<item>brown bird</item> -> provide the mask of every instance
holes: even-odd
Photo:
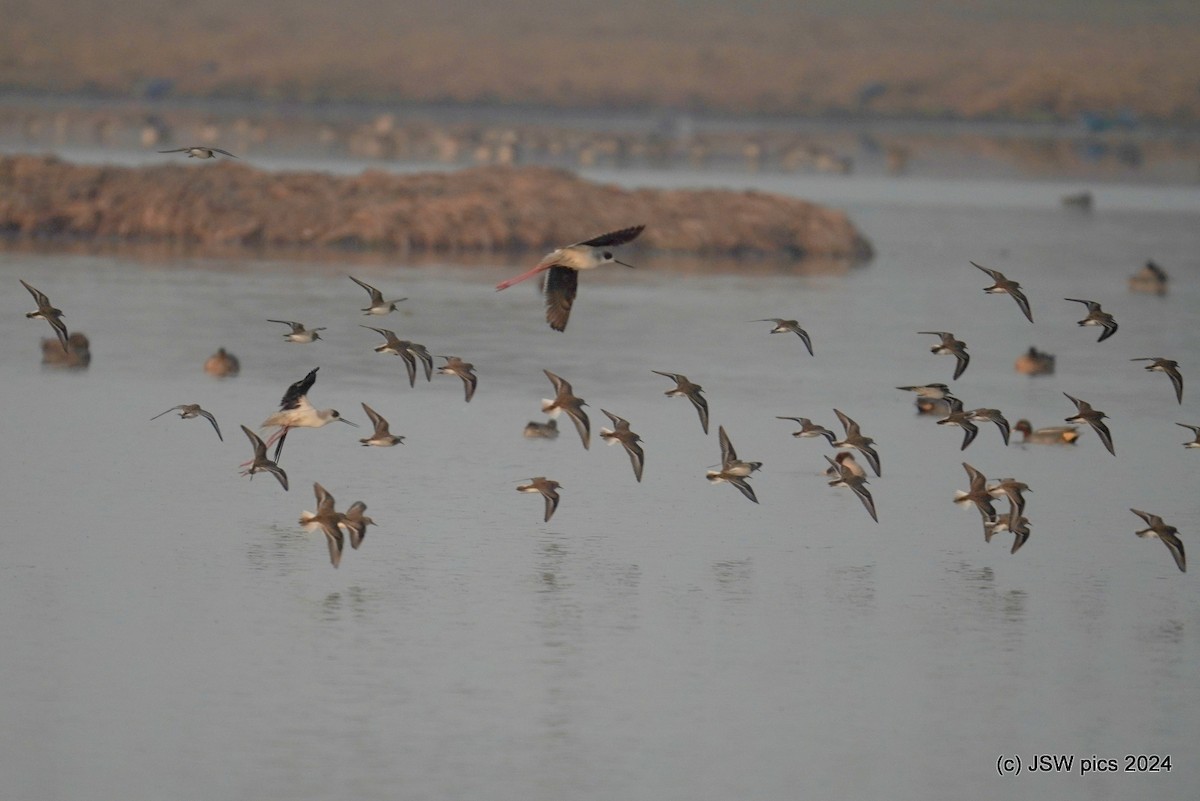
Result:
[[[528,484],[521,485],[516,488],[518,492],[527,493],[537,492],[543,495],[545,500],[545,509],[544,522],[548,522],[553,515],[559,503],[560,497],[557,491],[562,485],[558,482],[542,476],[538,476],[530,479]]]
[[[440,356],[447,362],[436,370],[439,374],[448,375],[454,375],[460,378],[464,383],[465,402],[470,402],[476,390],[478,379],[474,372],[473,364],[465,362],[457,356]]]
[[[707,436],[709,420],[709,408],[706,400],[701,394],[703,390],[702,385],[691,383],[685,375],[653,370],[651,372],[670,378],[676,382],[676,387],[663,393],[669,397],[686,397],[691,402],[698,412],[703,431]]]
[[[314,491],[317,502],[317,513],[304,511],[298,521],[304,530],[310,532],[320,528],[326,536],[331,562],[336,569],[339,565],[344,545],[344,538],[341,527],[346,515],[335,511],[335,499],[318,483],[314,483]]]
[[[1186,572],[1186,558],[1183,544],[1178,536],[1178,531],[1175,527],[1166,525],[1161,517],[1135,509],[1129,510],[1142,518],[1149,528],[1135,532],[1140,538],[1159,538],[1171,553],[1180,571]]]
[[[1021,290],[1019,283],[1006,278],[1004,274],[997,270],[986,268],[972,261],[970,263],[978,269],[988,274],[994,281],[992,286],[984,288],[983,291],[990,294],[1008,294],[1012,297],[1028,320],[1034,323],[1028,299]]]
[[[1163,372],[1169,377],[1174,387],[1178,403],[1182,404],[1183,380],[1176,361],[1155,357],[1141,357],[1132,359],[1130,361],[1149,361],[1153,363],[1144,367],[1145,370]]]
[[[25,314],[28,319],[42,319],[49,323],[55,331],[64,351],[69,351],[69,339],[67,329],[61,319],[63,312],[52,305],[45,294],[26,283],[23,279],[19,279],[23,286],[30,292],[37,304],[37,310]]]
[[[1105,413],[1094,409],[1091,405],[1064,392],[1063,394],[1077,406],[1077,415],[1065,419],[1065,422],[1076,423],[1087,423],[1094,429],[1109,453],[1116,456],[1111,433],[1103,421],[1107,417]]]
[[[581,438],[584,448],[588,450],[590,443],[590,420],[582,408],[587,403],[574,395],[571,384],[555,374],[547,370],[543,371],[555,387],[556,393],[554,399],[542,399],[542,411],[555,418],[561,412],[566,412],[573,422]]]
[[[619,442],[629,454],[636,480],[641,483],[644,465],[644,451],[640,444],[641,437],[632,431],[628,421],[605,410],[600,409],[613,423],[614,429],[601,428],[599,436],[611,445]]]

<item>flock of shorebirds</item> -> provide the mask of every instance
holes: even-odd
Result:
[[[633,267],[615,257],[613,249],[637,239],[646,226],[636,225],[553,250],[530,269],[495,286],[498,291],[541,275],[547,323],[556,331],[565,330],[577,292],[579,272],[610,264]],[[320,428],[332,422],[352,423],[333,409],[317,409],[307,399],[320,369],[315,368],[285,391],[277,410],[260,423],[260,430],[275,429],[266,441],[245,425],[240,426],[254,450],[252,458],[241,465],[243,475],[272,474],[286,492],[289,478],[279,463],[286,436],[294,428]],[[931,383],[897,388],[915,393],[918,412],[944,415],[937,424],[963,428],[962,451],[975,440],[980,422],[995,423],[1006,447],[1014,430],[1024,435],[1024,443],[1074,445],[1080,434],[1075,425],[1035,429],[1024,419],[1011,426],[1000,410],[989,408],[966,409],[947,384]],[[838,453],[826,457],[830,487],[850,488],[876,523],[878,515],[865,470],[853,455],[860,453],[875,476],[882,476],[880,458],[872,438],[864,435],[858,423],[839,409],[833,410],[844,430],[843,436],[804,417],[778,417],[799,423],[794,438],[824,438]],[[964,461],[969,487],[954,494],[954,504],[978,509],[986,542],[1003,530],[1015,535],[1011,551],[1015,554],[1027,541],[1031,532],[1024,494],[1031,491],[1028,485],[1011,477],[990,483],[980,471]],[[327,540],[332,566],[338,567],[347,535],[353,549],[359,548],[373,520],[365,515],[366,503],[357,500],[344,512],[337,511],[334,498],[320,483],[314,483],[317,512],[304,512],[298,523],[307,531],[322,530]],[[565,379],[545,369],[555,395],[541,404],[550,419],[543,423],[530,421],[523,432],[530,438],[554,438],[559,434],[555,417],[564,412],[572,421],[586,450],[591,430],[585,404]],[[724,426],[719,426],[720,469],[706,471],[708,482],[732,484],[750,501],[759,503],[750,480],[763,463],[740,460]],[[385,337],[373,350],[403,358],[411,386],[415,385],[419,363],[427,380],[432,380],[434,355],[418,343],[402,340],[391,330],[361,325]],[[610,444],[621,444],[629,455],[635,479],[641,483],[645,461],[641,439],[627,420],[602,408],[613,427],[600,429],[600,437]],[[1176,528],[1146,511],[1130,509],[1147,524],[1135,534],[1163,541],[1181,572],[1186,570],[1185,550]],[[1066,392],[1076,411],[1063,422],[1091,426],[1110,455],[1117,455],[1105,413]],[[682,374],[654,371],[675,383],[664,395],[687,398],[696,410],[704,434],[709,433],[709,409],[701,386]],[[64,352],[68,349],[69,335],[61,312],[44,293],[21,280],[38,305],[25,316],[51,324]],[[1009,295],[1031,324],[1034,320],[1030,304],[1020,284],[996,270],[970,262],[993,281],[983,292]],[[926,331],[940,340],[931,353],[955,357],[954,380],[961,377],[971,362],[966,343],[947,331]],[[540,494],[544,499],[544,521],[549,522],[560,502],[560,482],[538,475],[516,488],[519,492]],[[1098,341],[1103,342],[1119,331],[1117,321],[1092,300],[1065,298],[1085,305],[1088,313],[1077,325],[1102,329]],[[359,440],[363,446],[388,447],[403,443],[404,437],[391,434],[388,421],[365,403],[361,405],[374,427],[372,434]],[[462,379],[466,403],[472,399],[478,382],[472,364],[448,354],[436,372]],[[1147,361],[1147,370],[1169,376],[1178,402],[1182,404],[1183,382],[1177,361],[1161,357],[1135,357],[1131,361]],[[379,289],[349,275],[371,298],[362,314],[379,317],[393,312],[406,298],[387,300]],[[1131,290],[1164,294],[1167,276],[1152,262],[1130,280]],[[1016,362],[1016,370],[1034,375],[1053,372],[1054,357],[1032,348]],[[181,419],[205,418],[223,441],[216,417],[196,404],[181,404],[154,415],[153,420],[175,411]],[[812,339],[796,320],[768,317],[772,333],[794,333],[812,356]],[[320,330],[289,320],[266,320],[291,327],[284,340],[304,344],[320,340]],[[238,371],[237,358],[221,349],[204,366],[213,375],[233,375]],[[188,147],[164,152],[182,152],[193,158],[237,157],[218,148]],[[1177,422],[1196,435],[1184,447],[1200,449],[1200,426]],[[1008,509],[999,513],[995,501],[1007,500]]]

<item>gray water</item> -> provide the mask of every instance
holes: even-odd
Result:
[[[878,248],[872,264],[840,274],[797,275],[771,262],[747,265],[752,275],[696,272],[669,258],[638,253],[638,269],[587,273],[567,332],[549,331],[534,287],[491,288],[527,264],[413,266],[110,255],[1,254],[0,399],[4,413],[0,485],[8,518],[0,567],[0,796],[16,799],[441,799],[1124,798],[1196,797],[1200,596],[1160,543],[1136,538],[1132,506],[1160,514],[1197,550],[1196,455],[1176,422],[1200,423],[1194,367],[1200,363],[1200,196],[1182,189],[1105,185],[1090,216],[1057,208],[1058,184],[961,182],[779,181],[745,176],[745,183],[845,206]],[[974,357],[955,389],[966,402],[1052,426],[1074,412],[1064,390],[1109,413],[1116,459],[1087,431],[1076,448],[1005,447],[990,425],[963,454],[960,432],[918,417],[899,385],[950,380],[954,360],[931,355],[925,330],[955,331]],[[321,366],[311,399],[366,427],[365,400],[408,442],[391,450],[359,447],[367,431],[340,425],[293,432],[282,457],[292,488],[237,475],[250,450],[237,425],[257,427],[289,384]],[[826,486],[823,441],[792,439],[788,414],[835,426],[834,406],[858,420],[880,448],[884,476],[870,479],[881,522],[874,524],[850,492]],[[985,545],[978,516],[949,502],[965,484],[964,459],[990,476],[1027,481],[1033,537],[1013,556],[1008,533]],[[22,317],[32,306],[17,278],[41,288],[93,342],[93,366],[81,375],[42,369],[37,343],[50,327]],[[345,506],[361,498],[379,526],[333,570],[322,537],[297,527],[318,480]],[[469,405],[453,376],[408,386],[400,360],[371,352],[380,339],[364,322],[475,363],[480,389]],[[589,403],[594,439],[586,452],[569,423],[557,441],[524,441],[520,431],[551,391],[542,369],[562,374]],[[742,457],[766,463],[753,480],[761,505],[703,477],[719,459],[716,426],[724,424]],[[645,440],[645,481],[637,485],[624,452],[596,439],[604,408],[629,419]],[[650,370],[682,372],[705,387],[713,418],[707,438],[687,401],[663,397],[671,383]],[[1126,755],[1171,756],[1171,772],[1080,774],[1079,758],[1125,760]],[[1027,287],[1037,325],[1029,324],[968,260],[1000,268]],[[1069,772],[998,777],[999,756],[1074,755]],[[1151,256],[1173,276],[1168,298],[1129,295],[1124,279]],[[362,318],[363,294],[348,273],[411,299],[390,318]],[[562,503],[550,524],[542,524],[542,498],[515,493],[516,483],[537,474],[562,481]],[[1121,331],[1102,344],[1067,297],[1095,298],[1117,316]],[[1179,408],[1166,378],[1127,360],[1143,355],[1178,359],[1189,385]],[[1016,375],[1011,361],[1031,344],[1059,355],[1054,377]],[[219,345],[242,358],[242,376],[218,382],[200,368]],[[328,326],[325,341],[287,344],[272,317]],[[763,317],[797,317],[813,337],[815,358],[792,336],[771,336]],[[203,421],[151,416],[190,401],[216,414],[225,442]],[[664,175],[624,175],[625,183],[668,184]]]

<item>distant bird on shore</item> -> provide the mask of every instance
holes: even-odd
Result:
[[[64,350],[60,340],[56,337],[46,337],[41,340],[42,358],[42,365],[70,369],[80,369],[89,367],[91,359],[89,337],[78,331],[69,333],[68,341],[69,347]]]
[[[630,264],[617,260],[610,249],[631,242],[645,229],[643,224],[604,234],[579,243],[556,249],[542,258],[533,268],[515,277],[499,283],[495,288],[499,291],[548,270],[544,286],[546,309],[546,318],[551,328],[558,331],[565,330],[577,291],[579,272],[612,263],[632,268]]]
[[[1019,419],[1011,430],[1024,434],[1021,445],[1031,443],[1038,444],[1067,445],[1075,444],[1079,437],[1078,429],[1073,426],[1058,426],[1033,429],[1029,421],[1025,419]]]
[[[1165,523],[1161,517],[1146,512],[1131,508],[1130,511],[1144,520],[1148,528],[1135,532],[1138,537],[1145,538],[1158,538],[1167,547],[1181,572],[1186,572],[1186,558],[1183,544],[1178,536],[1178,529]]]
[[[1006,278],[1004,274],[997,270],[987,268],[973,262],[969,262],[978,269],[988,274],[993,280],[993,285],[982,290],[990,294],[1008,294],[1012,297],[1028,320],[1034,323],[1029,302],[1018,282]]]
[[[1131,361],[1149,361],[1153,363],[1145,366],[1145,370],[1165,373],[1170,379],[1174,388],[1178,403],[1182,405],[1183,379],[1176,361],[1155,357],[1141,357],[1131,359]]]
[[[219,440],[223,440],[218,424],[214,416],[207,411],[201,408],[199,404],[182,404],[171,408],[151,418],[153,420],[174,411],[180,411],[179,417],[182,419],[193,419],[197,417],[203,417],[208,420],[218,435]]]
[[[388,421],[363,401],[361,405],[374,427],[372,436],[358,440],[364,446],[389,447],[403,443],[405,437],[391,434]]]
[[[368,292],[370,296],[370,303],[368,307],[361,310],[365,315],[382,315],[390,313],[397,308],[397,304],[408,299],[400,298],[393,300],[385,300],[380,290],[348,274],[350,279]]]
[[[1143,268],[1129,278],[1128,283],[1130,291],[1136,292],[1165,295],[1168,289],[1168,277],[1165,271],[1152,260],[1148,260]]]
[[[209,357],[204,364],[204,370],[207,374],[217,377],[234,377],[240,372],[240,363],[236,356],[226,351],[222,346],[218,351]]]
[[[562,485],[558,482],[542,476],[538,476],[530,479],[528,484],[521,485],[516,488],[518,492],[527,493],[539,493],[543,495],[545,500],[545,507],[544,522],[549,522],[558,506],[560,497],[557,491]]]
[[[706,400],[701,394],[703,390],[702,386],[689,381],[687,377],[681,374],[652,370],[651,372],[671,379],[676,382],[676,387],[663,393],[669,397],[686,397],[691,402],[698,412],[703,431],[707,436],[709,421],[709,408]]]
[[[1118,330],[1118,325],[1112,315],[1103,311],[1100,304],[1090,300],[1082,299],[1064,298],[1068,301],[1076,302],[1086,305],[1088,312],[1087,316],[1082,320],[1078,321],[1077,326],[1101,326],[1103,330],[1097,342],[1101,342],[1110,337]]]
[[[321,338],[318,332],[327,329],[324,327],[320,327],[309,329],[299,322],[269,319],[268,321],[282,324],[290,326],[293,330],[289,333],[284,335],[285,340],[296,343],[310,343]]]
[[[955,357],[957,362],[953,377],[954,381],[958,379],[969,365],[970,357],[966,350],[966,343],[955,338],[953,333],[942,331],[922,331],[918,334],[933,335],[940,337],[941,343],[931,348],[931,352],[936,355],[951,355]]]
[[[178,153],[186,153],[188,158],[209,159],[215,158],[218,153],[231,158],[239,158],[231,153],[222,149],[214,147],[191,146],[173,149],[157,151],[161,154]]]
[[[437,369],[438,374],[458,376],[464,384],[465,403],[470,401],[475,393],[478,381],[473,364],[463,361],[459,356],[439,356],[447,361]]]
[[[1014,370],[1019,373],[1032,376],[1054,374],[1055,368],[1056,356],[1039,350],[1032,346],[1014,361]]]
[[[1063,394],[1077,406],[1077,414],[1064,420],[1065,422],[1074,423],[1086,423],[1094,429],[1109,453],[1116,456],[1111,433],[1103,421],[1106,417],[1105,413],[1094,409],[1091,405],[1064,392]]]
[[[771,330],[770,334],[783,333],[795,333],[802,341],[806,347],[810,355],[814,355],[810,336],[804,329],[800,328],[797,320],[787,320],[779,318],[766,318],[768,319],[757,320],[753,322],[772,322],[776,326]]]
[[[525,438],[542,439],[556,439],[559,433],[556,420],[551,419],[544,422],[529,421],[523,429],[523,435]]]
[[[69,351],[70,347],[67,329],[61,318],[64,312],[52,306],[46,294],[26,283],[23,279],[19,279],[23,286],[28,290],[35,300],[37,307],[35,311],[27,313],[26,317],[30,319],[42,319],[49,323],[55,331],[64,351]]]

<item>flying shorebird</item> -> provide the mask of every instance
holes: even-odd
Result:
[[[294,321],[274,320],[267,321],[288,325],[292,328],[291,332],[284,335],[285,340],[296,343],[310,343],[321,338],[318,332],[327,329],[323,327],[308,329],[302,324]]]
[[[967,473],[970,482],[968,491],[956,490],[953,501],[956,505],[963,506],[974,504],[980,512],[985,523],[997,521],[997,514],[986,486],[986,477],[979,471],[965,462],[961,464]]]
[[[465,402],[470,402],[475,392],[478,380],[472,363],[465,362],[459,356],[439,356],[447,361],[437,369],[438,374],[458,376],[464,383]]]
[[[851,489],[858,497],[874,521],[878,523],[878,519],[872,495],[866,487],[867,481],[864,476],[857,473],[850,467],[844,464],[842,459],[837,460],[829,458],[826,454],[825,459],[836,472],[836,477],[828,483],[830,487],[845,487]]]
[[[1100,304],[1091,300],[1064,298],[1064,300],[1084,304],[1088,309],[1088,315],[1082,320],[1078,321],[1077,326],[1101,326],[1103,330],[1097,342],[1101,342],[1113,335],[1118,329],[1118,325],[1112,315],[1103,311]]]
[[[252,431],[242,424],[242,429],[250,441],[254,450],[254,458],[242,466],[248,465],[248,469],[242,471],[241,475],[249,475],[252,479],[254,474],[258,472],[268,472],[274,475],[286,492],[288,488],[288,479],[285,471],[279,467],[275,462],[268,459],[266,455],[267,445]]]
[[[898,387],[898,390],[914,392],[918,397],[934,400],[942,400],[952,396],[952,393],[947,385],[942,383],[932,383],[932,384]]]
[[[702,395],[702,386],[691,382],[684,375],[653,370],[651,372],[670,378],[676,382],[676,387],[663,393],[669,397],[687,397],[697,410],[704,433],[708,434],[709,412],[707,401]]]
[[[545,507],[544,522],[549,522],[559,503],[560,497],[557,491],[562,485],[558,482],[548,479],[542,475],[531,479],[529,484],[521,485],[516,488],[518,492],[527,493],[537,492],[543,495],[545,500]]]
[[[606,410],[600,409],[613,423],[614,429],[600,428],[599,436],[610,445],[620,442],[629,455],[636,480],[641,483],[644,465],[644,451],[640,444],[641,437],[630,429],[630,422]]]
[[[408,342],[408,352],[422,364],[427,381],[431,383],[433,371],[433,357],[424,345],[414,342]]]
[[[336,511],[334,498],[318,483],[314,483],[314,491],[317,502],[317,513],[304,511],[298,521],[304,530],[310,532],[320,528],[325,535],[328,545],[331,563],[335,568],[339,566],[344,546],[344,538],[341,525],[345,519],[345,515]]]
[[[362,327],[374,331],[385,337],[385,342],[375,347],[375,352],[389,354],[401,357],[405,364],[407,374],[410,380],[410,387],[414,387],[417,373],[416,361],[417,355],[413,348],[414,343],[399,339],[394,331],[359,324]],[[421,357],[423,362],[428,355],[423,346],[418,346],[425,355]],[[428,371],[431,364],[431,360],[426,366]]]
[[[572,420],[580,436],[585,449],[589,449],[590,439],[590,423],[587,415],[582,408],[587,403],[573,394],[572,386],[562,378],[547,370],[542,370],[555,387],[556,394],[554,399],[542,399],[542,411],[553,417],[565,411]]]
[[[612,232],[572,245],[557,249],[548,254],[531,269],[496,286],[497,292],[545,271],[549,271],[544,283],[544,290],[546,305],[546,318],[551,328],[558,331],[565,329],[577,291],[579,271],[595,268],[611,262],[632,268],[630,264],[617,260],[609,249],[632,241],[645,229],[644,224]]]
[[[988,494],[997,499],[1002,498],[1007,498],[1010,504],[1010,515],[1020,516],[1024,513],[1025,503],[1023,493],[1032,491],[1027,484],[1017,481],[1012,478],[1005,478],[992,485],[986,487]]]
[[[1065,422],[1074,423],[1087,423],[1094,429],[1109,453],[1116,456],[1111,433],[1103,421],[1106,417],[1105,413],[1094,409],[1091,405],[1064,392],[1063,394],[1077,406],[1077,415],[1065,419]]]
[[[861,434],[860,428],[857,422],[850,418],[838,409],[833,409],[845,431],[845,435],[841,441],[833,442],[833,446],[838,448],[845,447],[855,448],[864,454],[876,475],[881,477],[881,467],[879,455],[874,448],[874,440]]]
[[[1031,311],[1029,301],[1022,291],[1018,282],[1007,279],[1001,271],[986,268],[972,261],[970,263],[978,269],[988,274],[994,281],[993,285],[982,290],[988,294],[1009,294],[1016,302],[1022,312],[1030,322],[1034,322]]]
[[[374,427],[374,433],[369,437],[358,440],[364,446],[390,447],[403,443],[405,437],[390,434],[388,421],[364,402],[360,403]]]
[[[937,421],[937,425],[952,425],[961,427],[964,431],[964,436],[960,450],[965,450],[973,441],[976,437],[978,432],[978,428],[973,421],[973,413],[959,409],[951,412],[947,417]]]
[[[831,446],[837,437],[834,432],[822,426],[813,423],[809,418],[797,417],[777,416],[776,419],[796,421],[801,426],[800,430],[793,432],[792,436],[798,438],[804,438],[825,437]]]
[[[407,298],[401,298],[394,300],[385,300],[380,290],[348,274],[349,278],[369,293],[370,297],[370,303],[368,307],[361,310],[367,315],[382,315],[387,314],[396,309],[398,303],[407,300]]]
[[[762,467],[762,462],[747,462],[739,459],[729,437],[722,426],[719,426],[719,441],[722,453],[721,466],[721,472],[737,476],[748,476]]]
[[[739,460],[723,427],[719,426],[719,432],[722,455],[721,470],[717,471],[710,470],[706,472],[706,479],[711,483],[729,483],[734,486],[747,498],[757,504],[758,502],[755,492],[748,482],[748,478],[752,472],[760,467],[762,463],[750,463]]]
[[[1190,449],[1195,448],[1200,448],[1200,426],[1180,423],[1176,423],[1176,425],[1192,430],[1195,435],[1195,438],[1189,442],[1183,443],[1183,446]]]
[[[1131,508],[1130,511],[1142,518],[1149,528],[1135,532],[1140,538],[1159,538],[1171,553],[1180,571],[1186,572],[1186,558],[1183,544],[1178,536],[1178,529],[1165,523],[1161,517],[1146,512]]]
[[[30,292],[37,304],[37,310],[25,314],[28,319],[42,319],[48,322],[54,329],[62,346],[64,352],[69,352],[68,333],[65,325],[61,319],[63,312],[52,306],[47,296],[27,283],[23,279],[19,279],[23,286]]]
[[[1000,432],[1005,446],[1008,447],[1011,431],[1010,426],[1007,420],[999,410],[987,408],[979,408],[969,412],[970,419],[979,422],[991,422],[995,424]]]
[[[931,348],[931,352],[936,355],[953,355],[957,361],[953,379],[957,380],[969,365],[970,357],[966,350],[966,343],[955,338],[953,333],[941,331],[923,331],[918,333],[938,336],[942,339],[940,344]]]
[[[814,355],[810,335],[800,327],[797,320],[787,320],[779,318],[765,318],[754,322],[773,322],[775,326],[770,333],[772,334],[781,333],[795,333],[803,342],[811,356]]]
[[[175,149],[158,151],[158,153],[164,154],[186,152],[189,158],[209,159],[215,158],[216,154],[224,155],[235,159],[239,157],[222,149],[214,147],[190,146]]]
[[[204,417],[209,421],[218,435],[219,440],[223,440],[218,424],[215,418],[212,414],[201,408],[199,404],[182,404],[171,408],[151,418],[153,420],[174,411],[180,411],[179,417],[182,419],[190,419],[198,417]]]
[[[274,459],[278,461],[286,437],[291,428],[300,427],[320,428],[331,422],[338,421],[357,427],[357,424],[343,418],[337,410],[329,409],[318,410],[312,406],[307,397],[307,393],[315,383],[318,367],[310,371],[305,378],[292,384],[287,390],[280,403],[280,410],[270,416],[261,424],[259,428],[280,427],[267,442],[268,446],[277,441]]]
[[[990,522],[984,521],[984,530],[985,542],[989,542],[996,533],[1003,531],[1008,531],[1014,534],[1014,541],[1009,554],[1015,554],[1025,543],[1029,538],[1031,531],[1028,518],[1022,515],[1010,515],[1009,515]]]
[[[1131,359],[1131,361],[1149,361],[1153,363],[1145,366],[1144,370],[1163,372],[1169,377],[1174,387],[1178,403],[1182,404],[1183,380],[1176,361],[1157,357],[1141,357]]]
[[[349,535],[352,548],[358,549],[365,538],[367,526],[375,525],[373,518],[363,515],[367,507],[363,501],[355,501],[343,515],[339,526]]]

